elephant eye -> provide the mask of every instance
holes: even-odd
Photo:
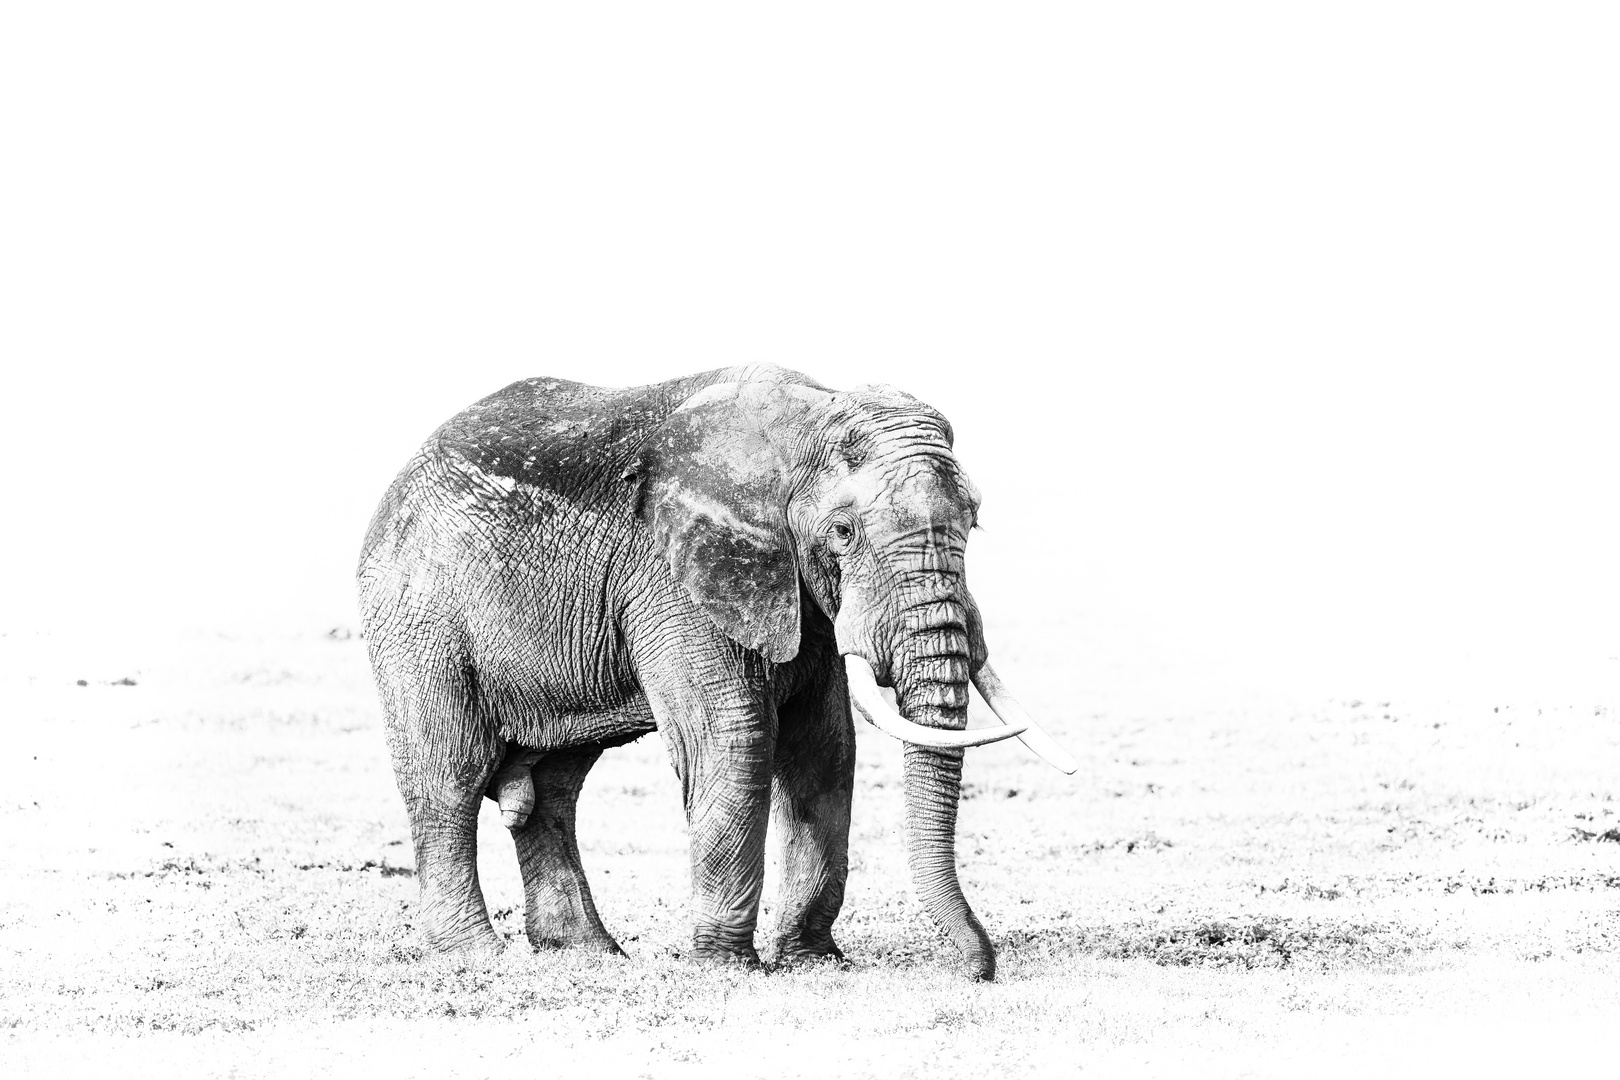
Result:
[[[847,553],[853,545],[855,536],[854,525],[844,516],[839,516],[832,519],[828,527],[828,545],[835,554],[841,555]]]

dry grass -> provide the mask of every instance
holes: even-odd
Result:
[[[1610,702],[1505,702],[1473,706],[1356,702],[1281,705],[1179,681],[1171,694],[1142,674],[1096,666],[1082,712],[1061,708],[1057,659],[1070,646],[1059,626],[1002,659],[1085,765],[1066,779],[1012,747],[973,753],[959,839],[965,887],[1002,950],[1000,982],[967,984],[908,894],[899,831],[898,752],[881,735],[862,734],[850,889],[839,934],[851,963],[760,974],[684,962],[685,841],[674,779],[656,736],[608,755],[589,780],[581,809],[582,845],[604,918],[630,959],[531,953],[521,945],[521,893],[509,841],[490,811],[481,831],[482,875],[498,928],[518,945],[493,962],[470,964],[422,954],[410,926],[415,889],[403,811],[391,784],[360,642],[325,638],[219,637],[104,645],[8,636],[0,695],[10,731],[0,788],[0,1068],[7,1075],[120,1071],[251,1076],[385,1071],[399,1075],[524,1073],[583,1064],[608,1075],[944,1075],[1048,1073],[1269,1075],[1503,1072],[1598,1050],[1620,998],[1620,736]]]

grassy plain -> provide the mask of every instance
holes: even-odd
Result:
[[[516,863],[490,803],[481,826],[481,874],[497,927],[513,944],[501,958],[473,964],[423,954],[411,928],[415,889],[406,822],[388,770],[362,643],[340,636],[204,636],[98,643],[28,635],[0,637],[6,741],[0,772],[0,1075],[525,1075],[585,1068],[607,1076],[1374,1075],[1542,1073],[1607,1051],[1620,1002],[1620,732],[1613,700],[1387,701],[1270,699],[1136,669],[1074,626],[994,626],[1000,669],[1084,764],[1065,778],[1014,746],[971,751],[959,844],[965,890],[1002,950],[999,982],[969,984],[909,893],[900,836],[899,749],[876,732],[862,732],[850,887],[838,934],[850,963],[757,974],[684,962],[686,854],[677,787],[657,736],[608,754],[588,781],[580,812],[582,848],[604,920],[630,953],[623,961],[526,949]]]

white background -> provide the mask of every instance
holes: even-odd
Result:
[[[1205,662],[1254,682],[1454,688],[1483,679],[1539,683],[1620,670],[1616,396],[1608,381],[1620,356],[1620,41],[1611,4],[623,5],[87,4],[7,4],[0,19],[0,446],[4,468],[0,626],[353,625],[351,571],[369,513],[394,472],[433,426],[481,395],[529,374],[628,385],[738,362],[779,361],[837,386],[890,381],[939,406],[956,423],[959,454],[988,499],[969,562],[991,616],[1041,614]]]

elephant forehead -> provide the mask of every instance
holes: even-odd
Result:
[[[833,502],[857,507],[875,539],[888,534],[910,534],[922,530],[937,531],[959,538],[971,524],[977,505],[964,476],[952,465],[913,460],[902,463],[886,463],[888,467],[870,465],[847,475],[835,490]]]
[[[865,496],[874,503],[891,505],[900,510],[971,510],[977,506],[977,493],[949,452],[935,452],[930,448],[879,459],[856,473]]]
[[[858,391],[837,394],[829,401],[828,426],[841,455],[856,466],[898,444],[928,444],[949,450],[953,441],[953,433],[949,423],[941,413],[924,403],[907,395]]]

